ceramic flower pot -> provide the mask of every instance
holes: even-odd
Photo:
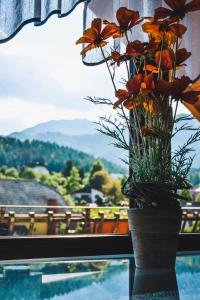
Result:
[[[129,228],[131,233],[136,267],[143,269],[170,269],[175,267],[176,253],[177,248],[178,236],[181,228],[182,212],[180,209],[175,210],[153,209],[144,209],[132,208],[134,209],[129,209],[128,214]]]

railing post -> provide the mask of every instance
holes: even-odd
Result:
[[[5,207],[1,207],[0,212],[0,223],[4,223],[4,222],[5,218],[4,220],[6,209]]]
[[[86,208],[85,211],[85,215],[84,213],[85,218],[84,231],[84,233],[90,233],[90,224],[91,210],[90,208]]]
[[[199,214],[197,211],[193,213],[193,214],[195,218],[195,222],[192,229],[192,233],[194,233],[196,230],[198,224],[199,218]]]
[[[120,219],[120,213],[119,212],[115,212],[114,215],[115,219],[114,217],[114,223],[112,231],[112,233],[117,233],[118,229],[119,229]]]
[[[10,211],[9,214],[9,228],[8,235],[11,236],[13,235],[15,220],[15,212],[14,211]]]
[[[33,235],[34,229],[35,217],[35,213],[33,212],[29,212],[30,222],[28,234],[31,235]]]
[[[48,224],[48,228],[47,233],[49,235],[54,235],[55,233],[55,227],[53,223],[54,217],[54,213],[53,211],[49,211],[47,212],[48,216],[48,221],[47,219]]]
[[[100,233],[104,232],[103,231],[104,217],[105,216],[104,211],[99,211],[98,213],[100,217],[100,220],[97,232]]]
[[[186,225],[187,219],[187,212],[183,212],[182,216],[183,224],[182,223],[181,233],[183,233]]]
[[[71,216],[71,212],[70,211],[66,211],[65,213],[66,223],[65,222],[66,225],[65,234],[68,234],[69,226],[70,228]]]

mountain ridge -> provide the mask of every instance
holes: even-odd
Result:
[[[61,146],[67,146],[80,151],[83,151],[92,155],[95,157],[102,157],[114,163],[122,166],[123,165],[120,158],[126,158],[127,153],[126,152],[116,148],[112,144],[112,139],[96,131],[95,128],[96,124],[88,120],[84,119],[76,119],[72,120],[66,120],[56,121],[57,127],[53,127],[55,120],[44,123],[39,124],[31,128],[26,129],[21,132],[14,133],[9,136],[23,140],[37,140],[47,142],[55,143]],[[189,136],[190,132],[179,132],[173,142],[173,149],[177,149],[179,145],[184,143]],[[196,148],[197,154],[193,166],[195,168],[200,168],[200,147],[198,143]],[[200,125],[194,120],[192,120],[191,123],[194,128]],[[66,134],[69,130],[69,124],[71,127],[70,134]],[[63,124],[65,124],[68,128],[63,129]],[[49,130],[53,128],[53,131]],[[73,136],[72,133],[76,133]],[[83,129],[84,125],[86,127]]]

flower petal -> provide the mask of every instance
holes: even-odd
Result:
[[[162,19],[167,17],[171,15],[172,11],[169,9],[162,7],[157,7],[159,8],[155,9],[155,13],[154,18],[157,19]]]
[[[170,8],[174,10],[178,10],[184,7],[184,6],[186,2],[186,0],[164,0],[167,5],[171,7]]]
[[[185,10],[186,12],[190,12],[200,10],[200,1],[198,0],[194,0],[185,5]]]
[[[94,31],[95,29],[95,31],[98,36],[101,32],[102,24],[102,20],[99,18],[95,18],[92,22],[92,26],[91,26]]]
[[[170,83],[168,81],[162,80],[158,80],[157,83],[157,87],[156,85],[158,92],[164,95],[169,96],[170,94]]]
[[[198,96],[200,95],[200,91],[188,91],[190,92],[186,92],[182,94],[182,100],[183,100],[188,103],[191,104],[195,104],[198,100]]]
[[[120,89],[115,92],[115,96],[119,99],[123,99],[123,100],[127,99],[129,94],[127,94],[129,93],[125,90]]]
[[[170,28],[174,33],[174,34],[180,38],[182,38],[182,37],[185,33],[187,31],[187,27],[181,24],[174,24],[170,26]]]
[[[171,70],[173,67],[173,59],[174,61],[172,53],[170,53],[170,51],[166,49],[167,50],[158,51],[156,52],[155,57],[157,65],[161,67],[163,69]]]
[[[126,85],[127,89],[130,93],[137,94],[139,93],[142,81],[142,74],[138,74],[133,78],[128,80],[128,81]]]
[[[84,36],[80,38],[76,41],[76,44],[87,43],[92,43],[93,41],[94,40],[89,37],[85,36]]]
[[[95,48],[97,47],[92,43],[93,44],[90,44],[82,50],[80,54],[83,55],[87,54],[85,53]]]
[[[178,49],[175,56],[176,56],[176,65],[178,66],[180,65],[191,56],[191,52],[188,52],[186,48],[180,48],[182,49]]]
[[[194,105],[188,103],[184,101],[182,102],[186,108],[190,111],[195,118],[200,121],[200,98],[197,103]]]
[[[101,34],[101,37],[104,39],[110,38],[114,33],[118,32],[119,28],[118,27],[115,23],[108,23],[103,30]]]

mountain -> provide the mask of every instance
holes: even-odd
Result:
[[[76,120],[69,120],[53,121],[42,123],[31,128],[26,129],[20,132],[14,132],[8,136],[18,139],[22,141],[29,140],[39,140],[39,141],[55,143],[61,146],[67,146],[87,153],[92,155],[97,158],[101,157],[114,163],[122,166],[123,165],[120,158],[125,158],[126,152],[123,151],[116,148],[111,144],[112,140],[108,137],[104,135],[97,132],[96,129],[97,125],[90,121],[86,120],[74,119]]]
[[[94,134],[95,132],[95,127],[94,123],[88,120],[84,119],[75,119],[71,120],[54,120],[42,123],[39,124],[30,128],[28,128],[24,130],[19,133],[14,133],[10,135],[20,134],[21,135],[25,138],[33,138],[37,135],[42,133],[51,132],[55,132],[60,133],[71,136],[76,135],[74,136],[81,135]]]
[[[33,167],[38,165],[42,165],[47,167],[49,171],[61,172],[65,169],[67,160],[71,160],[74,166],[78,168],[83,168],[87,172],[90,170],[93,164],[96,160],[93,156],[77,150],[68,147],[60,146],[54,143],[44,142],[34,140],[32,141],[27,140],[23,142],[17,139],[8,137],[0,137],[0,166],[5,165],[9,167],[21,167],[28,166]],[[106,160],[102,160],[105,167],[110,173],[123,173],[124,169]]]
[[[74,119],[76,120],[68,120],[52,121],[40,124],[31,128],[29,128],[23,131],[14,133],[9,136],[14,137],[23,141],[27,140],[39,140],[39,141],[55,143],[61,146],[67,146],[90,154],[96,157],[101,157],[110,161],[116,164],[122,165],[120,158],[126,158],[127,153],[126,152],[116,148],[111,144],[112,140],[108,137],[104,135],[97,132],[96,129],[97,125],[87,120]],[[172,143],[173,149],[177,149],[181,145],[189,138],[191,132],[185,131],[177,134]],[[196,156],[193,165],[194,168],[200,168],[200,142],[193,146],[196,151]],[[195,120],[190,120],[190,125],[196,128],[200,124]],[[183,125],[184,122],[180,122],[179,126]]]

